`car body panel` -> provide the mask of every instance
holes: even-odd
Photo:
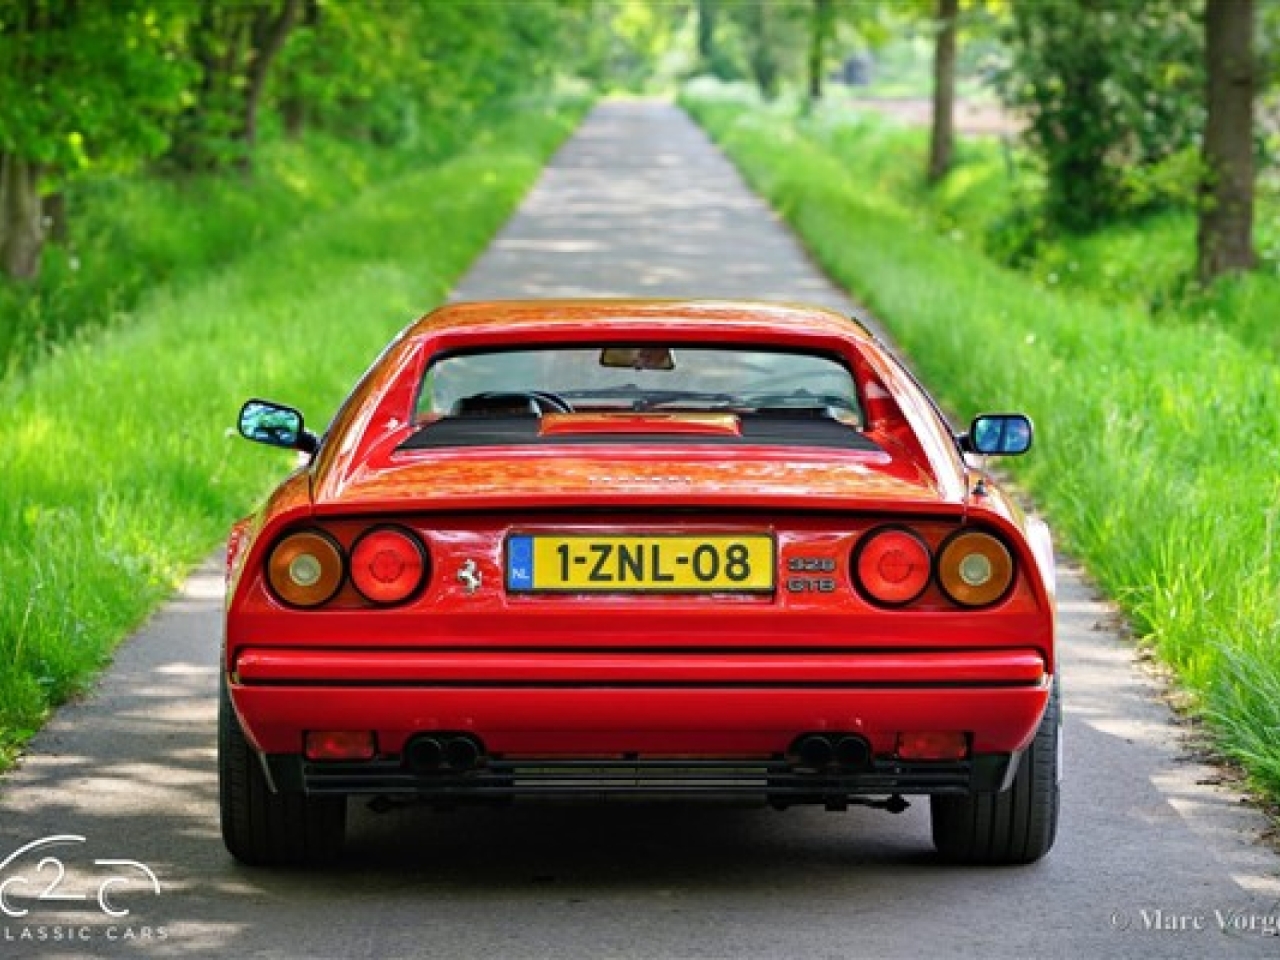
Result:
[[[1007,767],[1035,735],[1055,674],[1052,550],[1044,524],[1027,516],[995,482],[982,483],[934,404],[885,348],[861,326],[838,314],[806,307],[716,302],[549,301],[450,305],[408,327],[379,357],[336,415],[313,461],[287,478],[262,509],[234,528],[228,553],[228,608],[224,653],[230,698],[249,741],[269,758],[297,758],[309,730],[368,730],[377,739],[379,771],[395,767],[414,738],[434,732],[474,735],[493,764],[520,757],[599,758],[678,756],[700,763],[745,756],[779,763],[799,736],[820,730],[866,738],[877,764],[893,763],[896,738],[905,731],[961,731],[974,762],[991,756]],[[767,345],[832,355],[853,371],[865,420],[849,448],[742,442],[742,418],[728,412],[548,414],[519,445],[485,442],[424,450],[405,445],[434,421],[416,414],[421,381],[432,357],[485,347],[615,343]],[[773,545],[774,587],[763,592],[635,593],[625,585],[600,592],[524,593],[508,588],[513,536],[653,537],[684,535],[767,536]],[[270,590],[263,569],[273,546],[286,531],[314,527],[347,552],[373,524],[394,524],[423,542],[431,571],[424,589],[403,604],[380,609],[364,600],[349,581],[320,609],[292,609]],[[985,610],[960,608],[935,582],[899,610],[865,597],[850,568],[862,538],[886,526],[910,528],[934,553],[959,529],[986,531],[1006,547],[1018,574],[1005,595]],[[915,770],[887,774],[877,765],[868,785],[928,789]],[[357,771],[340,781],[356,793],[393,781]],[[404,789],[427,790],[420,776]]]

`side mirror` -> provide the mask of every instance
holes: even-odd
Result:
[[[319,448],[319,441],[316,435],[305,429],[303,415],[296,409],[269,401],[255,399],[247,401],[241,408],[238,421],[238,429],[241,436],[252,441],[278,447],[300,450],[309,454],[313,453]]]
[[[1019,455],[1027,452],[1031,447],[1033,438],[1033,426],[1031,420],[1023,414],[983,414],[974,419],[967,434],[961,438],[962,450],[986,456],[1007,455]]]

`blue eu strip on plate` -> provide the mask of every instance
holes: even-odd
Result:
[[[509,537],[507,544],[507,587],[511,590],[531,590],[533,586],[533,537],[526,535]]]

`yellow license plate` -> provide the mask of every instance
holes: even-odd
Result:
[[[764,534],[726,535],[580,535],[514,534],[507,541],[507,588],[515,593],[548,591],[628,593],[649,592],[771,592],[774,586],[774,539]]]

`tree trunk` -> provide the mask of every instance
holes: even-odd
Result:
[[[69,225],[65,191],[59,191],[45,195],[41,200],[42,217],[47,233],[47,240],[55,244],[61,245],[66,243],[69,239]]]
[[[762,95],[765,100],[773,100],[777,93],[778,75],[778,65],[770,23],[770,15],[769,4],[763,0],[750,4],[748,25],[749,43],[749,61],[753,76]]]
[[[935,183],[945,176],[951,166],[954,146],[954,106],[958,0],[937,0],[938,31],[935,45],[932,126],[927,176],[929,183]]]
[[[301,137],[309,121],[306,101],[297,90],[298,81],[296,76],[285,77],[288,91],[280,100],[279,107],[286,136],[290,139],[295,140]],[[300,17],[297,27],[314,31],[319,26],[321,18],[321,9],[319,0],[302,0]]]
[[[699,66],[700,70],[714,73],[716,60],[715,41],[715,27],[716,19],[715,0],[697,0],[697,43]]]
[[[1253,105],[1257,70],[1253,52],[1254,0],[1208,0],[1206,11],[1206,121],[1202,152],[1204,174],[1201,181],[1198,238],[1198,277],[1203,284],[1227,273],[1243,271],[1257,266],[1252,240],[1254,186]]]
[[[293,27],[300,11],[300,0],[283,0],[278,12],[274,14],[269,7],[262,8],[255,17],[252,27],[245,91],[245,108],[242,137],[245,149],[239,164],[243,171],[248,172],[252,169],[253,150],[256,143],[259,107],[271,64],[279,52]]]
[[[808,63],[808,105],[812,106],[822,99],[827,50],[827,46],[833,32],[834,20],[834,11],[833,0],[812,0],[810,39]]]
[[[40,198],[38,190],[40,171],[36,164],[8,153],[0,153],[0,268],[7,277],[19,280],[34,280],[38,276],[44,240]]]
[[[188,27],[187,45],[200,70],[200,78],[195,95],[175,120],[169,156],[179,170],[189,173],[205,171],[216,166],[209,135],[210,117],[220,109],[220,94],[226,84],[224,55],[219,55],[220,37],[225,28],[223,12],[210,3],[201,5],[199,15],[191,20]]]

